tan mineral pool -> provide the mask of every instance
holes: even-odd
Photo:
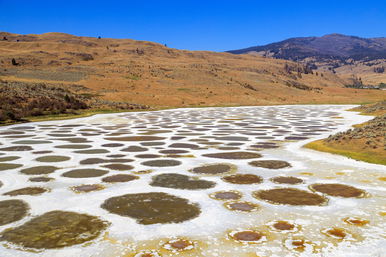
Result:
[[[71,256],[94,257],[216,256],[220,257],[311,256],[357,257],[364,256],[386,256],[385,222],[386,216],[386,166],[356,161],[343,157],[301,148],[306,143],[349,128],[354,124],[372,119],[347,110],[355,106],[341,105],[278,106],[181,109],[147,112],[138,112],[98,115],[80,119],[31,123],[0,128],[0,257],[67,257]]]

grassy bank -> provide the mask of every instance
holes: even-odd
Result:
[[[377,116],[373,119],[361,124],[354,125],[352,129],[329,136],[328,138],[312,142],[305,145],[304,147],[315,150],[340,155],[357,160],[377,164],[386,165],[386,147],[385,143],[386,125],[386,101],[377,103],[366,105],[352,109],[352,111],[359,111],[361,115],[368,115]]]
[[[371,151],[360,149],[354,146],[351,147],[347,146],[338,145],[330,144],[322,140],[318,140],[307,144],[304,147],[314,150],[336,154],[344,156],[353,159],[366,162],[377,164],[386,165],[386,158],[383,152]]]

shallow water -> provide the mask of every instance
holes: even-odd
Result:
[[[82,240],[65,240],[62,245],[49,236],[39,241],[39,229],[44,229],[44,235],[50,235],[49,226],[34,228],[28,238],[38,241],[34,250],[33,243],[24,244],[31,248],[25,249],[20,241],[0,235],[0,257],[30,256],[176,256],[264,256],[381,256],[386,251],[384,235],[386,212],[385,167],[356,161],[342,157],[300,148],[306,143],[348,128],[353,124],[363,122],[371,118],[344,111],[354,106],[321,105],[317,106],[285,106],[187,109],[102,115],[72,120],[31,123],[27,126],[17,125],[0,128],[0,202],[22,200],[30,209],[11,212],[8,205],[0,210],[0,220],[11,221],[0,226],[0,233],[14,227],[18,233],[29,226],[22,226],[36,217],[45,222],[45,213],[58,210],[95,216],[106,224],[97,231],[89,231],[93,236],[88,236],[87,229],[78,235]],[[251,183],[228,183],[226,177],[250,173],[259,179]],[[303,190],[309,194],[287,193],[267,194],[261,198],[256,192],[287,188]],[[22,188],[43,188],[47,190],[39,194],[5,194]],[[158,197],[142,200],[144,193],[170,194],[166,206]],[[320,205],[309,202],[308,195],[321,197]],[[173,208],[182,204],[186,210],[173,213]],[[289,162],[289,165],[277,165],[274,160]],[[162,216],[163,207],[173,215]],[[228,163],[232,169],[218,170]],[[139,222],[138,217],[153,222]],[[322,184],[352,186],[318,186]],[[190,206],[197,209],[190,215]],[[201,186],[202,182],[212,186]],[[20,139],[25,134],[27,139]]]

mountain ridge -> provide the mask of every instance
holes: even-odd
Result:
[[[297,62],[307,66],[314,70],[336,73],[341,77],[352,81],[352,84],[364,84],[373,86],[386,84],[386,37],[367,38],[363,38],[356,36],[350,36],[334,33],[318,37],[300,37],[292,38],[260,46],[254,46],[237,50],[226,51],[233,54],[247,54],[258,55],[270,58],[289,60]]]
[[[284,59],[297,60],[295,57],[301,58],[312,57],[312,53],[321,57],[354,57],[354,59],[362,56],[370,51],[380,54],[382,58],[386,58],[386,37],[368,38],[363,38],[355,36],[350,36],[337,33],[331,33],[333,34],[328,34],[321,37],[296,37],[260,46],[254,46],[237,50],[226,51],[230,53],[241,54],[250,52],[273,51],[275,57]],[[292,47],[294,53],[287,52],[283,53],[277,52],[283,49],[290,49]],[[367,52],[356,55],[352,51],[358,50],[366,50]],[[326,48],[331,47],[330,50]],[[300,47],[297,50],[296,47]]]

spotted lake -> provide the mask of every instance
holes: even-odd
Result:
[[[80,119],[31,123],[0,128],[0,257],[31,256],[127,256],[132,257],[177,256],[380,256],[386,252],[384,232],[386,214],[385,195],[385,167],[301,148],[306,143],[349,128],[352,124],[364,122],[371,118],[346,111],[354,106],[311,105],[307,106],[287,106],[181,109],[150,112],[139,112],[99,115]]]

